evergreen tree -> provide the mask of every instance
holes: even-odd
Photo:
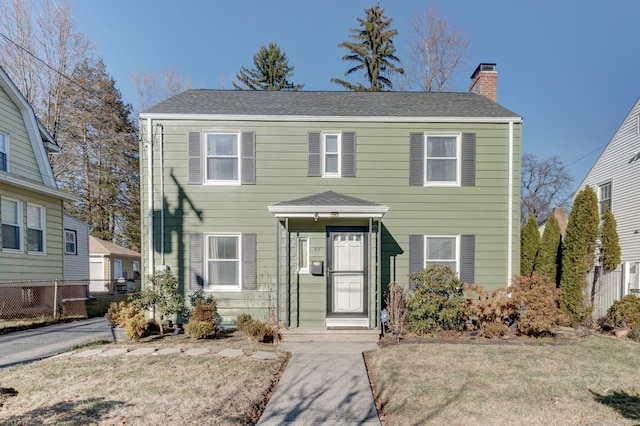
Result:
[[[247,69],[243,66],[236,77],[239,83],[234,82],[233,85],[236,89],[241,90],[247,89],[252,90],[282,91],[297,91],[303,88],[303,84],[294,84],[287,79],[293,74],[294,66],[289,66],[286,54],[282,52],[276,43],[271,42],[268,47],[263,45],[253,57],[254,69]]]
[[[621,261],[621,253],[617,231],[617,224],[612,212],[611,212],[607,206],[602,216],[602,223],[600,237],[600,246],[601,264],[603,272],[615,270]]]
[[[552,214],[547,221],[544,230],[534,268],[538,275],[552,282],[558,283],[559,279],[559,259],[558,255],[560,251],[561,239],[561,231],[557,219]]]
[[[578,323],[589,315],[589,310],[585,303],[585,292],[587,288],[586,274],[594,264],[595,243],[598,236],[599,226],[599,219],[597,197],[593,189],[588,185],[584,190],[580,191],[574,201],[572,211],[569,217],[566,234],[563,245],[562,266],[560,285],[561,291],[561,307],[569,316],[574,324]]]
[[[537,255],[540,245],[540,235],[535,217],[532,214],[526,224],[522,229],[521,234],[521,264],[520,275],[530,277],[533,273]]]
[[[357,64],[346,71],[346,76],[363,70],[370,87],[366,87],[360,83],[354,84],[341,79],[334,78],[330,81],[353,91],[381,91],[386,89],[391,90],[393,86],[389,76],[395,73],[404,74],[404,69],[399,65],[400,61],[395,55],[396,49],[392,40],[399,32],[395,29],[389,29],[393,18],[387,18],[379,4],[365,10],[366,15],[365,19],[357,18],[361,29],[350,29],[351,37],[355,42],[346,41],[341,43],[337,47],[346,48],[352,53],[343,56],[341,60]]]

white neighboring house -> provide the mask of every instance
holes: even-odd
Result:
[[[621,279],[613,285],[613,299],[620,299],[631,293],[638,293],[640,286],[640,198],[637,193],[640,186],[640,100],[639,98],[581,184],[580,191],[588,185],[596,190],[601,214],[608,205],[616,220],[620,246],[622,263],[618,270],[621,274]]]
[[[79,219],[65,213],[64,218],[64,279],[67,281],[82,281],[87,285],[90,277],[89,260],[89,225]]]
[[[100,292],[123,291],[132,289],[133,287],[140,288],[140,253],[97,238],[89,235],[90,269],[90,293]]]

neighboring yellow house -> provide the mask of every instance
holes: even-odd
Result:
[[[2,225],[0,231],[0,282],[29,280],[38,281],[64,279],[64,246],[63,201],[78,201],[76,196],[58,189],[47,154],[59,152],[60,148],[36,118],[32,108],[2,68],[0,66],[0,217]]]
[[[140,288],[140,253],[131,250],[109,242],[90,236],[89,241],[90,273],[90,293],[98,292],[121,291],[129,290],[133,288]]]

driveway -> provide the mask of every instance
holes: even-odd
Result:
[[[108,339],[112,338],[109,322],[104,317],[91,319],[59,324],[0,335],[0,368],[4,368],[15,364],[31,362],[65,352],[76,346],[100,339]]]

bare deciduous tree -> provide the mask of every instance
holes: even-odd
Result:
[[[399,85],[405,88],[419,88],[423,91],[434,92],[450,90],[450,82],[456,72],[462,68],[470,56],[469,46],[470,38],[462,29],[456,28],[450,29],[448,22],[438,15],[435,3],[430,3],[423,12],[415,12],[410,25],[411,32],[408,51],[409,59],[405,65],[405,76],[400,78]]]
[[[158,71],[152,70],[140,72],[134,72],[129,76],[129,81],[135,88],[138,99],[138,111],[142,111],[179,93],[192,87],[193,80],[191,76],[184,76],[181,71],[172,68],[168,68],[162,71]]]
[[[538,159],[534,154],[524,154],[522,158],[521,175],[521,224],[524,225],[532,213],[540,221],[546,220],[552,208],[561,205],[566,201],[571,192],[571,185],[574,180],[558,156],[554,156],[544,159]]]

